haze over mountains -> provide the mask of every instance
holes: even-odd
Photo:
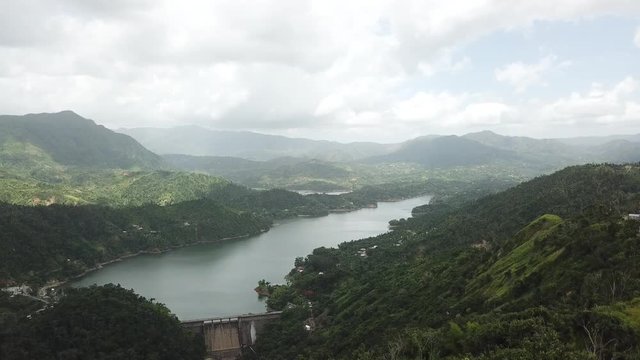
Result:
[[[56,113],[32,114],[21,116],[0,116],[0,164],[27,169],[37,168],[39,172],[55,171],[59,166],[132,169],[175,169],[198,172],[227,177],[235,181],[259,187],[267,185],[283,186],[281,179],[300,178],[300,186],[315,182],[318,187],[334,188],[337,183],[347,184],[351,178],[363,177],[363,169],[387,164],[408,164],[414,168],[443,170],[462,167],[492,166],[527,169],[525,177],[547,172],[569,165],[593,162],[640,162],[640,135],[626,135],[599,137],[559,139],[537,139],[525,137],[504,136],[488,131],[472,133],[461,136],[423,136],[397,144],[357,143],[344,144],[336,142],[291,138],[247,132],[216,131],[193,127],[169,129],[140,128],[136,129],[120,129],[125,134],[117,133],[69,111]]]
[[[555,168],[566,165],[593,162],[631,162],[640,160],[640,135],[625,135],[547,139],[537,139],[519,136],[504,136],[488,131],[471,133],[461,136],[426,135],[397,144],[383,144],[368,142],[343,143],[295,138],[246,132],[218,131],[191,126],[168,129],[148,128],[118,129],[118,131],[133,137],[150,150],[162,155],[173,154],[200,156],[236,157],[257,161],[267,161],[282,157],[306,158],[334,162],[362,162],[370,164],[388,162],[406,162],[419,164],[428,168],[444,168],[490,164],[527,164],[542,168]],[[200,170],[193,164],[204,160],[188,159],[183,156],[184,165],[175,157],[170,158],[173,165],[183,169]],[[216,163],[223,167],[224,159],[208,159],[209,164]],[[241,167],[253,166],[243,161]]]
[[[428,168],[444,168],[493,164],[530,164],[541,167],[551,167],[590,162],[631,162],[640,160],[640,135],[629,135],[560,139],[538,139],[523,137],[502,136],[489,131],[470,133],[463,136],[423,136],[398,144],[352,143],[346,144],[335,142],[293,138],[247,132],[216,131],[193,127],[169,129],[140,128],[136,129],[121,129],[122,134],[110,130],[70,111],[56,113],[32,114],[21,116],[0,115],[0,144],[2,151],[0,158],[4,163],[19,162],[20,154],[31,153],[65,166],[85,166],[119,168],[161,168],[169,163],[178,168],[199,171],[208,162],[209,170],[217,168],[249,169],[256,170],[300,163],[304,159],[315,159],[321,162],[359,162],[369,164],[395,162],[416,163]],[[165,160],[157,154],[179,154],[183,156],[166,156]],[[228,157],[245,159],[234,160]]]
[[[323,140],[313,140],[257,133],[245,131],[227,131],[211,130],[195,126],[186,126],[168,129],[148,128],[117,129],[117,131],[131,136],[153,152],[160,154],[176,154],[220,156],[230,156],[262,161],[287,156],[318,158],[331,161],[349,161],[386,153],[397,148],[397,144],[381,144],[369,142],[357,142],[346,144]]]

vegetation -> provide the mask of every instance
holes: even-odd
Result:
[[[7,360],[16,359],[165,359],[200,360],[204,358],[205,348],[203,339],[184,330],[175,316],[163,305],[144,298],[119,286],[108,285],[101,287],[94,287],[68,290],[68,294],[57,304],[33,315],[30,319],[23,318],[19,325],[3,329],[0,339],[0,357]]]
[[[38,165],[29,167],[36,170],[44,170],[53,163],[66,166],[81,166],[95,168],[157,168],[163,165],[162,158],[146,149],[129,136],[117,133],[97,125],[93,121],[85,119],[70,111],[64,111],[59,113],[49,114],[32,114],[21,116],[14,116],[4,115],[0,116],[0,165],[4,167],[10,165],[17,165],[27,169],[27,165]]]
[[[366,187],[396,186],[400,184],[411,184],[429,182],[471,182],[508,181],[514,184],[540,173],[540,169],[530,169],[519,166],[510,166],[505,164],[449,167],[445,169],[427,169],[417,164],[407,163],[339,163],[305,159],[285,158],[268,161],[252,161],[238,158],[206,156],[168,155],[164,157],[168,163],[181,170],[199,172],[222,177],[253,188],[282,188],[296,191],[303,190],[321,192],[356,191]]]
[[[0,204],[0,260],[0,282],[31,282],[40,283],[53,279],[63,279],[81,274],[99,264],[142,251],[157,252],[202,241],[213,241],[225,238],[256,234],[267,229],[271,225],[268,220],[248,213],[230,209],[210,200],[195,200],[168,206],[148,205],[119,209],[92,205],[76,206],[53,205],[46,207],[28,207],[4,204]]]
[[[393,232],[376,237],[342,244],[338,249],[319,248],[298,263],[305,271],[291,271],[286,286],[274,286],[267,305],[285,311],[281,321],[273,326],[260,338],[256,350],[263,358],[348,359],[629,359],[640,356],[638,306],[640,295],[640,239],[638,222],[624,219],[624,215],[637,210],[640,203],[640,166],[590,165],[568,168],[552,175],[538,178],[506,191],[468,202],[455,200],[447,206],[444,199],[416,212],[414,217],[396,222]],[[305,331],[303,324],[312,324],[312,331]],[[364,248],[366,256],[359,256]]]

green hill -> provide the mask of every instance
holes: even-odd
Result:
[[[16,116],[4,115],[0,116],[0,163],[1,167],[10,166],[27,168],[48,167],[57,165],[68,166],[77,166],[97,168],[157,168],[163,165],[162,159],[146,149],[131,137],[111,131],[70,111],[56,113],[30,114],[22,116]]]
[[[106,286],[67,290],[67,296],[54,306],[30,315],[27,321],[21,315],[22,321],[18,324],[5,323],[0,338],[0,356],[5,359],[167,359],[201,360],[206,354],[203,338],[192,334],[181,327],[177,318],[163,305],[135,294],[131,291],[110,284]],[[0,293],[0,307],[6,303],[11,304],[12,298],[5,302]],[[2,314],[16,316],[13,312]]]
[[[568,168],[548,176],[540,177],[503,192],[461,205],[432,204],[425,215],[394,223],[394,231],[377,237],[341,244],[339,249],[317,249],[300,264],[305,271],[289,273],[289,286],[276,286],[268,303],[275,309],[286,308],[282,320],[261,338],[256,350],[263,358],[356,359],[577,359],[633,359],[640,354],[638,303],[640,296],[640,223],[624,219],[627,213],[637,211],[640,206],[640,165],[588,165]],[[311,324],[314,330],[305,332],[303,324]],[[361,248],[366,249],[366,258],[357,255]]]
[[[69,205],[98,204],[120,207],[141,205],[150,203],[164,205],[201,198],[213,188],[227,185],[228,181],[221,178],[198,174],[165,171],[135,170],[122,170],[74,168],[64,170],[58,178],[54,180],[36,179],[29,176],[22,176],[9,172],[0,177],[0,200],[8,203],[24,205],[36,205],[65,204]]]

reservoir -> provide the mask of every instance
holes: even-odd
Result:
[[[260,300],[254,290],[259,280],[264,279],[272,283],[284,283],[284,277],[293,267],[295,257],[304,257],[318,247],[334,247],[343,242],[374,236],[388,231],[388,220],[409,217],[414,207],[428,203],[431,197],[426,196],[395,202],[379,202],[377,208],[369,208],[347,213],[338,213],[316,218],[299,218],[280,221],[266,233],[250,237],[187,247],[161,254],[142,255],[109,265],[74,282],[74,287],[111,283],[118,284],[148,298],[153,298],[164,304],[182,320],[217,317],[240,314],[265,312],[264,301]]]

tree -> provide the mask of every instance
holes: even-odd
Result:
[[[105,286],[74,289],[69,289],[69,293],[58,303],[27,321],[14,337],[7,342],[0,357],[7,360],[28,358],[39,359],[162,359],[201,360],[206,353],[203,338],[190,333],[182,328],[177,318],[163,305],[147,299],[119,286],[110,284]]]

